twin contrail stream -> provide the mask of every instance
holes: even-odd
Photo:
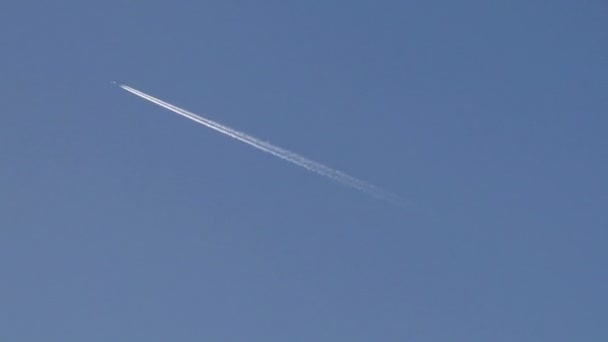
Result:
[[[341,183],[352,188],[359,190],[372,196],[398,206],[406,206],[405,201],[397,196],[366,182],[317,162],[311,160],[292,152],[256,138],[245,133],[241,132],[168,103],[131,87],[121,84],[117,84],[123,89],[131,93],[203,125],[256,148],[311,171]]]

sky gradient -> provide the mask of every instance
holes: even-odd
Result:
[[[478,1],[205,1],[88,2],[24,0],[0,5],[1,73],[0,84],[0,336],[1,341],[470,341],[600,341],[608,339],[608,250],[608,95],[608,5],[602,1]],[[400,209],[270,156],[123,91],[114,80],[342,171],[404,197],[412,206]]]

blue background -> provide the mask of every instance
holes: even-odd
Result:
[[[608,237],[608,118],[608,5],[603,1],[268,1],[4,1],[0,9],[0,341],[608,341],[607,249]],[[110,83],[116,80],[359,177],[404,197],[413,204],[405,209],[394,207],[251,148],[140,99]]]

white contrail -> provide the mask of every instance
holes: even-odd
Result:
[[[210,120],[201,117],[188,111],[172,105],[127,86],[120,86],[124,89],[148,100],[159,105],[191,119],[246,143],[270,153],[276,156],[295,163],[308,169],[349,185],[374,194],[380,197],[387,196],[387,194],[371,185],[341,172],[307,159],[294,153],[263,141]]]
[[[397,196],[361,180],[317,162],[311,160],[292,152],[256,138],[245,133],[241,132],[168,103],[126,85],[118,84],[120,87],[129,92],[194,121],[252,146],[263,151],[302,167],[308,170],[319,174],[366,193],[372,196],[400,206],[405,206],[404,201]]]

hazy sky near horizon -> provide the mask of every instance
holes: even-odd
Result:
[[[83,1],[12,1],[0,6],[1,76],[0,87],[0,341],[446,341],[598,341],[607,340],[608,226],[608,44],[608,4],[602,1],[480,1],[204,1],[89,2]],[[123,91],[114,80],[342,171],[405,197],[412,207],[397,208],[270,156]]]

